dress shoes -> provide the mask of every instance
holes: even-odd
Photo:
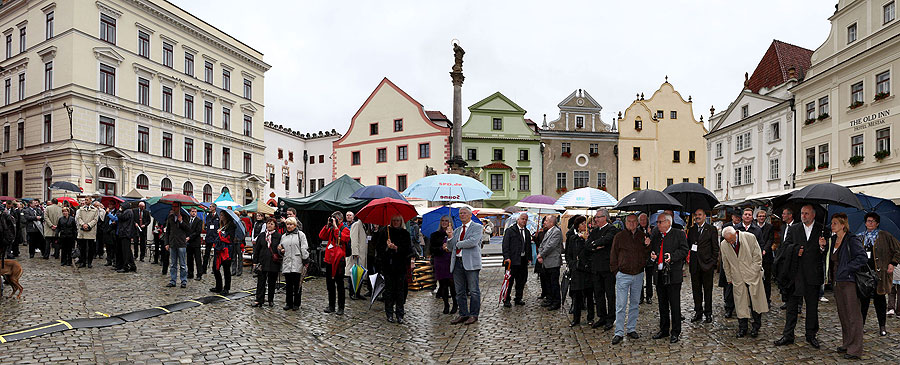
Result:
[[[503,303],[503,307],[508,308],[512,307],[511,303],[508,301],[504,301]]]
[[[860,358],[861,357],[857,355],[845,354],[843,355],[844,359],[851,360],[859,360]]]
[[[623,337],[621,336],[615,335],[617,336],[614,336],[611,342],[612,345],[616,345],[622,342],[623,341]]]
[[[732,310],[727,310],[724,315],[725,318],[732,318],[734,315],[734,311]]]
[[[175,287],[176,285],[175,283],[171,283],[171,282],[167,284],[166,287]]]
[[[466,320],[469,318],[467,317],[459,316],[451,321],[450,323],[453,324],[460,324],[466,322]]]
[[[670,334],[661,331],[659,332],[657,332],[653,337],[652,335],[652,339],[656,340],[657,339],[662,339],[670,336],[668,335]]]
[[[404,321],[403,316],[399,316],[398,314],[397,319],[397,324],[404,324]]]
[[[751,329],[749,335],[752,338],[757,338],[759,335],[759,329],[753,328],[755,329]]]
[[[230,294],[229,290],[222,290],[219,294],[219,295],[224,296],[226,296]]]
[[[523,300],[519,299],[518,299],[514,301],[514,304],[517,306],[524,306],[526,304]]]
[[[652,304],[653,302],[652,303],[652,298],[647,298],[645,302],[647,304]]]
[[[552,302],[545,300],[539,305],[544,308],[552,306],[553,304]]]
[[[290,306],[285,306],[284,305],[283,310],[288,311],[286,310],[290,310],[293,308]]]
[[[555,311],[560,309],[561,307],[561,305],[557,303],[552,305],[548,308],[548,311]]]
[[[323,313],[334,313],[335,311],[336,310],[332,307],[329,307],[324,310],[323,309]]]
[[[592,329],[596,329],[601,327],[605,324],[603,323],[605,322],[597,320],[599,321],[594,322],[591,326]]]
[[[627,336],[632,339],[639,339],[640,337],[640,336],[637,332],[633,331],[628,333]]]
[[[838,353],[846,353],[847,351],[847,349],[845,347],[841,346],[836,349],[837,354]]]
[[[581,321],[573,320],[569,322],[569,327],[574,327],[579,325]]]
[[[613,328],[614,327],[614,323],[610,322],[612,323],[607,323],[604,327],[604,331],[607,331]]]
[[[880,326],[879,331],[879,335],[883,337],[887,335],[887,334],[885,326]]]
[[[690,322],[693,323],[700,322],[703,318],[702,314],[698,313],[695,313]]]
[[[673,344],[678,342],[680,338],[680,335],[672,335],[670,338],[670,343]]]
[[[255,303],[251,304],[251,307],[261,307],[262,305],[262,303],[258,302],[253,302]]]
[[[393,315],[391,314],[387,314],[387,321],[390,323],[395,323],[395,320]]]
[[[465,321],[465,325],[470,325],[476,323],[478,319],[478,317],[474,316],[470,316],[472,317],[467,317],[469,318]]]
[[[787,303],[783,303],[779,308],[779,309],[784,310],[786,310],[788,305]]]
[[[747,330],[745,329],[739,329],[736,336],[738,338],[742,338],[746,336],[747,334]]]
[[[181,283],[180,288],[186,288],[186,283]]]
[[[789,339],[785,337],[781,337],[780,339],[775,341],[774,344],[776,346],[781,346],[785,345],[792,344],[794,343],[794,339]]]
[[[807,337],[807,341],[813,348],[818,349],[822,346],[820,344],[816,337]]]
[[[92,268],[93,267],[92,264],[89,264],[88,263],[87,268]]]
[[[214,293],[218,293],[222,291],[220,290],[222,289],[218,288],[213,287],[215,288],[210,288],[209,291]]]
[[[338,308],[338,310],[336,312],[337,315],[343,315],[344,313],[344,308]]]
[[[704,323],[712,323],[712,316],[710,315],[706,315],[705,318]]]

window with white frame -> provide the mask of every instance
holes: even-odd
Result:
[[[138,30],[138,52],[139,56],[146,58],[150,58],[150,36],[148,33]]]
[[[584,128],[584,117],[582,116],[576,116],[576,128]]]
[[[573,188],[577,189],[580,188],[587,187],[589,184],[589,171],[573,171]]]
[[[781,139],[780,134],[780,124],[779,122],[775,122],[770,124],[770,141],[777,141]]]
[[[567,187],[567,178],[566,173],[562,172],[558,172],[556,178],[556,182],[557,190],[566,189]]]
[[[107,94],[115,95],[115,69],[105,64],[100,64],[100,91]]]
[[[45,29],[46,39],[51,39],[54,35],[54,13],[55,12],[51,11],[46,13],[45,18]]]
[[[852,136],[851,139],[851,157],[861,156],[860,157],[864,156],[864,137],[861,133],[860,135]]]
[[[857,40],[857,33],[858,29],[856,23],[854,23],[847,28],[847,42],[848,44],[853,42]]]
[[[886,71],[876,75],[876,96],[886,96],[890,94],[890,71]]]
[[[890,128],[884,128],[876,131],[876,152],[886,151],[890,152]]]
[[[717,142],[715,146],[715,155],[717,159],[723,157],[723,146],[722,142]]]
[[[116,19],[113,18],[105,14],[100,14],[100,39],[109,43],[114,44],[116,43]]]
[[[806,104],[806,120],[812,120],[816,118],[815,111],[815,102],[811,102]]]
[[[490,188],[491,190],[496,191],[503,190],[503,174],[490,174]]]
[[[741,114],[742,118],[747,118],[749,115],[749,106],[747,105],[745,105],[741,107]]]
[[[864,86],[862,80],[861,82],[856,83],[851,86],[851,105],[857,103],[864,103]]]
[[[590,143],[589,146],[589,153],[593,155],[595,155],[599,154],[599,144],[597,143]]]
[[[716,172],[715,175],[715,187],[717,190],[721,190],[722,188],[722,173],[720,172]]]
[[[779,169],[779,159],[777,158],[773,158],[769,160],[769,180],[775,180],[780,178]]]
[[[184,73],[188,75],[193,77],[194,75],[194,55],[190,53],[186,52],[185,51],[185,56],[184,61],[185,59],[184,68]]]
[[[605,172],[598,172],[597,183],[597,187],[600,188],[606,188],[607,186],[607,173]]]
[[[45,63],[44,77],[45,75],[44,90],[47,91],[51,89],[52,89],[53,71],[53,61]]]
[[[742,172],[743,171],[741,167],[736,167],[734,170],[734,186],[738,186],[743,185]]]
[[[138,80],[138,103],[142,105],[149,106],[150,81],[147,79],[139,77]]]
[[[890,2],[884,5],[883,8],[883,24],[886,24],[890,22],[895,19],[895,3],[894,1],[890,1]]]
[[[829,145],[827,144],[823,144],[818,147],[819,153],[819,165],[830,162],[829,155]]]
[[[519,191],[526,191],[524,192],[530,191],[530,176],[528,175],[519,175]]]
[[[747,131],[736,136],[736,152],[739,152],[747,150],[751,148],[751,132]]]
[[[816,151],[815,147],[811,147],[806,149],[806,169],[815,168],[816,164]]]
[[[827,95],[822,97],[818,99],[819,105],[819,117],[823,117],[824,116],[829,115],[830,110],[829,109],[829,98]]]
[[[567,142],[562,142],[561,145],[561,152],[564,153],[571,153],[571,143]]]

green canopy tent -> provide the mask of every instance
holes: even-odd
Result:
[[[255,199],[249,204],[243,206],[235,211],[257,212],[262,213],[267,215],[271,215],[275,213],[275,208],[272,207],[263,203],[259,199]]]
[[[332,212],[337,211],[344,213],[351,211],[355,213],[365,206],[369,201],[351,198],[352,193],[364,186],[346,174],[325,186],[312,195],[301,198],[278,198],[278,209],[284,211],[291,207],[297,210],[297,218],[310,244],[310,253],[313,257],[313,267],[310,267],[309,273],[324,275],[324,267],[322,263],[324,248],[318,237],[320,230],[327,224],[327,220]]]

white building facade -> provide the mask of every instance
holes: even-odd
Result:
[[[271,122],[265,122],[264,137],[266,145],[265,156],[265,201],[271,205],[277,204],[277,198],[294,198],[306,196],[315,192],[332,181],[333,142],[340,138],[341,134],[334,130],[311,133],[302,133]]]

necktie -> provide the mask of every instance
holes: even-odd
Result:
[[[460,236],[458,241],[464,239],[466,231],[466,225],[463,225]],[[456,251],[456,255],[458,255],[461,253],[461,249],[457,248]]]
[[[735,241],[732,245],[732,246],[734,250],[736,255],[740,254],[739,253],[739,249],[740,245],[739,241],[736,236]]]
[[[521,256],[524,256],[525,254],[525,250],[527,246],[527,238],[525,234],[525,230],[524,228],[520,228],[520,232],[522,236],[523,240],[522,247],[522,252]]]
[[[662,233],[662,237],[661,241],[660,246],[658,257],[658,264],[662,264],[663,262],[663,246],[666,233]]]

